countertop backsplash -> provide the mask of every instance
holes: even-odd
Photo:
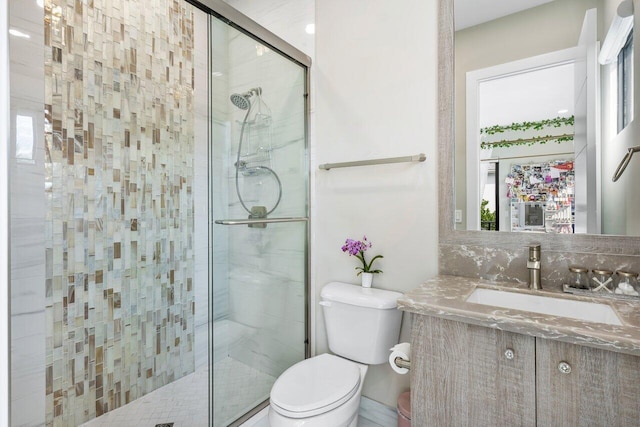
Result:
[[[528,271],[526,265],[528,248],[523,244],[521,248],[500,248],[485,246],[449,244],[439,244],[439,270],[441,275],[450,275],[474,278],[479,278],[499,282],[517,282],[526,283],[528,279]],[[562,284],[567,282],[569,274],[569,266],[581,266],[589,269],[602,268],[613,271],[620,270],[627,270],[640,273],[640,256],[636,255],[605,254],[593,253],[571,253],[551,250],[543,245],[541,252],[542,258],[541,265],[542,283],[543,289],[552,290],[561,290]]]

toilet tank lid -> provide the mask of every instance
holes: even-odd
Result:
[[[372,288],[365,288],[361,286],[338,282],[331,282],[324,286],[321,293],[321,300],[338,302],[363,307],[379,309],[395,309],[397,306],[397,301],[403,294],[398,292]]]

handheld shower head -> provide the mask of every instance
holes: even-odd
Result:
[[[239,94],[235,93],[230,96],[230,98],[231,102],[237,107],[243,110],[245,110],[249,109],[250,105],[249,96],[246,95],[248,94]]]
[[[231,102],[237,107],[243,110],[248,110],[251,106],[250,97],[256,95],[260,95],[262,90],[259,86],[258,88],[253,88],[246,92],[241,94],[235,93],[230,96]]]

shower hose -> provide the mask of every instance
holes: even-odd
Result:
[[[252,108],[252,105],[250,105],[244,118],[241,128],[235,168],[235,185],[238,198],[243,208],[251,215],[252,213],[243,200],[239,186],[239,172],[241,168],[246,171],[266,171],[274,177],[278,184],[278,197],[276,202],[272,209],[267,211],[266,215],[271,214],[278,206],[282,197],[282,184],[276,172],[272,169],[266,166],[260,166],[262,165],[248,167],[243,165],[240,160],[243,140],[245,130],[250,112]]]

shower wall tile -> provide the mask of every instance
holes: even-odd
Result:
[[[229,113],[231,106],[229,100],[230,91],[229,86],[229,39],[230,27],[217,19],[213,19],[211,30],[211,43],[210,47],[211,59],[211,120],[210,173],[212,190],[211,195],[209,216],[211,220],[230,218],[228,209],[229,199],[229,191],[227,178],[229,172],[230,132]],[[229,258],[228,227],[217,225],[212,225],[212,240],[208,249],[213,255],[211,268],[212,290],[212,300],[213,321],[227,319],[229,314],[229,285],[228,262]],[[222,354],[226,357],[228,351],[228,342],[224,340],[218,340],[214,338],[215,346],[215,359],[219,360]]]
[[[30,39],[10,37],[10,78],[11,82],[10,117],[10,160],[11,282],[11,419],[13,426],[31,426],[44,425],[45,415],[45,261],[44,253],[45,204],[42,192],[44,187],[44,135],[40,130],[44,128],[44,120],[42,112],[44,84],[43,10],[34,2],[10,0],[10,26],[30,35]],[[31,125],[18,129],[17,116]],[[30,157],[24,148],[30,148]],[[18,145],[21,149],[18,156]]]
[[[209,345],[209,329],[210,325],[207,323],[195,326],[195,339],[194,362],[196,371],[204,367],[208,366],[209,360],[210,351],[211,347]]]
[[[44,206],[42,191],[44,184],[44,173],[33,173],[34,168],[42,170],[44,156],[42,150],[35,150],[34,163],[15,163],[11,165],[12,179],[11,185],[14,190],[22,186],[29,187],[28,180],[40,182],[40,193],[38,197],[31,191],[13,191],[11,198],[11,343],[12,361],[11,365],[12,423],[16,425],[40,425],[44,423],[45,313],[45,261],[43,248],[45,227]],[[31,113],[41,116],[41,109]]]
[[[265,373],[276,377],[294,363],[304,358],[304,319],[305,297],[304,267],[305,263],[304,251],[301,247],[304,243],[304,226],[301,222],[291,224],[271,224],[265,229],[234,228],[230,242],[229,311],[229,319],[246,326],[244,335],[229,345],[228,353],[231,357]]]
[[[224,111],[225,118],[227,114],[226,106],[221,108],[220,104],[227,104],[228,95],[226,91],[216,90],[217,85],[215,80],[213,84],[214,94],[213,105],[216,106],[213,111],[212,136],[211,170],[216,172],[215,178],[220,176],[221,179],[213,179],[211,184],[213,188],[211,204],[211,219],[220,219],[231,218],[229,211],[230,185],[234,185],[228,178],[229,172],[229,155],[230,147],[229,142],[230,136],[228,123],[220,118],[220,111]],[[213,299],[213,321],[229,318],[229,227],[217,225],[212,230],[214,243],[208,248],[213,255],[212,275]],[[224,62],[224,58],[214,57],[214,63]],[[224,351],[218,348],[220,344],[216,343],[216,351]],[[226,43],[226,37],[220,41]],[[214,35],[217,29],[214,25]],[[217,41],[214,36],[214,46]],[[226,76],[219,76],[220,80]]]
[[[193,190],[194,204],[194,289],[195,311],[194,315],[195,337],[195,370],[206,365],[208,360],[207,356],[209,348],[208,337],[208,326],[209,312],[208,308],[209,292],[209,242],[208,165],[208,54],[208,15],[196,9],[194,17],[194,90],[194,186]]]
[[[194,8],[185,2],[166,0],[127,1],[123,0],[47,0],[45,5],[46,219],[46,424],[51,425],[76,425],[125,404],[194,370],[195,313],[194,165],[194,85]]]
[[[12,329],[11,346],[12,359],[11,364],[11,391],[12,425],[19,426],[31,426],[44,425],[45,415],[45,377],[44,373],[45,359],[45,333],[44,328],[45,316],[44,309],[40,309],[33,313],[12,313],[11,324]],[[12,287],[16,288],[16,283],[12,281]],[[33,284],[40,281],[33,280]]]

